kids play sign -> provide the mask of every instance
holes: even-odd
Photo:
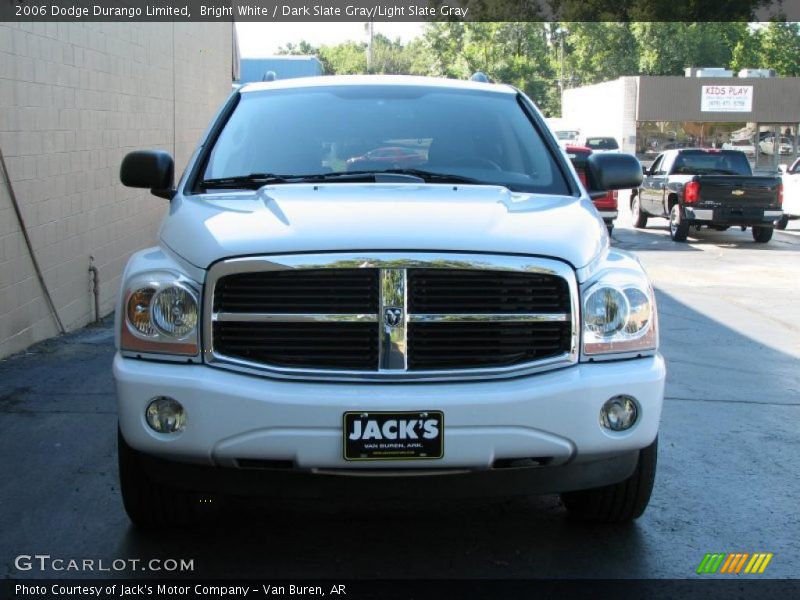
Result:
[[[711,85],[707,86],[702,86],[701,97],[701,112],[749,112],[752,110],[753,94],[753,86],[719,85]]]

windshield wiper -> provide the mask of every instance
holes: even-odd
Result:
[[[325,182],[375,182],[384,171],[342,171],[336,172],[301,175],[281,175],[270,173],[255,173],[246,175],[206,179],[200,182],[199,186],[204,189],[258,189],[263,186],[277,184]],[[421,180],[421,178],[414,176],[414,180]]]
[[[295,183],[326,182],[372,182],[413,180],[418,181],[444,183],[459,183],[480,184],[485,183],[477,179],[458,175],[443,173],[438,173],[417,169],[398,169],[351,171],[337,171],[333,172],[303,175],[280,175],[272,173],[254,173],[246,175],[206,179],[200,182],[199,186],[204,189],[257,189],[265,185]]]
[[[215,188],[252,189],[257,189],[265,185],[277,183],[287,183],[295,177],[279,175],[271,173],[253,173],[248,175],[235,176],[219,178],[213,178],[202,180],[199,185],[203,189]]]
[[[339,171],[296,177],[299,182],[344,182],[363,181],[386,182],[401,181],[409,179],[417,181],[447,183],[467,183],[480,184],[485,183],[477,179],[453,174],[437,173],[419,169],[409,168],[392,168],[383,170]]]
[[[487,183],[478,179],[454,174],[433,172],[421,169],[407,168],[398,168],[396,169],[389,169],[383,172],[387,173],[413,175],[421,178],[427,182],[454,183],[486,184]]]

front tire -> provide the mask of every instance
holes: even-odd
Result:
[[[766,243],[770,241],[773,236],[773,228],[769,227],[757,226],[752,226],[752,234],[753,238],[756,243]]]
[[[670,236],[673,241],[680,242],[686,241],[689,230],[689,223],[684,220],[681,213],[680,205],[676,203],[671,207],[669,218]]]
[[[624,481],[599,488],[563,493],[561,499],[571,517],[584,522],[601,523],[625,523],[640,517],[644,512],[649,502],[653,489],[657,464],[657,455],[658,437],[651,445],[641,450],[637,466],[633,474]]]
[[[638,195],[633,199],[631,207],[633,224],[635,228],[643,229],[647,227],[648,218],[647,214],[641,210],[640,201]]]
[[[198,517],[199,499],[189,492],[167,486],[155,481],[149,477],[142,464],[142,454],[128,445],[118,430],[118,460],[121,492],[125,510],[134,525],[143,528],[167,528],[194,523]]]

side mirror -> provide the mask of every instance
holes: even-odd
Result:
[[[786,174],[788,171],[788,165],[786,164],[780,164],[778,168],[779,168],[779,170],[782,174]]]
[[[154,150],[132,151],[124,157],[120,169],[120,179],[123,185],[130,187],[143,188],[149,188],[154,195],[170,200],[174,197],[176,191],[174,187],[174,161],[168,152]]]
[[[638,159],[634,155],[619,153],[592,153],[587,160],[587,186],[590,196],[603,196],[609,190],[615,190],[639,187],[643,179],[643,169]]]
[[[641,166],[642,172],[643,175],[647,175],[649,173],[649,169],[646,165],[642,164]]]

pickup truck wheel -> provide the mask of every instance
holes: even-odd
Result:
[[[672,240],[678,242],[686,241],[689,229],[689,223],[683,220],[680,209],[680,205],[676,203],[671,207],[669,219],[670,235]]]
[[[785,230],[787,226],[789,221],[788,216],[784,215],[779,219],[775,221],[775,228],[779,229],[780,230]]]
[[[766,243],[770,241],[773,235],[773,228],[769,227],[755,226],[752,229],[752,234],[753,238],[756,243]]]
[[[638,196],[633,199],[631,207],[632,213],[633,224],[635,228],[639,228],[642,229],[647,227],[648,216],[642,212]]]
[[[121,493],[125,510],[134,525],[144,528],[159,528],[185,525],[195,522],[198,515],[197,508],[199,502],[191,493],[166,486],[151,479],[142,466],[139,452],[128,445],[118,430],[118,459]]]
[[[564,493],[561,498],[571,517],[581,521],[597,523],[624,523],[640,517],[647,507],[653,488],[657,463],[657,453],[658,437],[650,445],[639,452],[639,460],[635,471],[629,478],[619,483],[593,489]]]

